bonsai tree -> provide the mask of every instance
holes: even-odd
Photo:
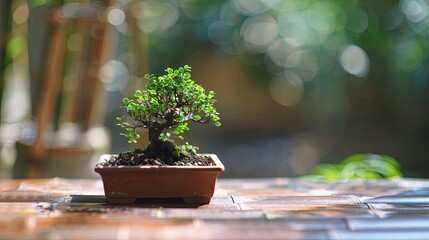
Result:
[[[175,70],[167,67],[166,74],[161,76],[156,76],[152,74],[146,74],[145,77],[149,82],[145,90],[136,90],[132,99],[127,98],[123,98],[123,104],[128,116],[122,116],[117,118],[119,126],[126,130],[120,134],[128,138],[129,143],[136,143],[140,136],[137,129],[147,129],[149,138],[149,144],[144,150],[136,149],[133,154],[140,156],[129,158],[133,161],[127,164],[137,165],[140,164],[162,164],[175,165],[187,163],[192,160],[198,158],[197,152],[198,148],[187,143],[180,145],[176,144],[176,140],[184,140],[183,133],[189,130],[189,122],[203,123],[204,124],[210,123],[219,126],[221,125],[219,115],[214,106],[215,101],[213,91],[206,92],[202,87],[194,82],[191,78],[191,67],[186,65]],[[120,154],[119,158],[124,158],[124,154]]]

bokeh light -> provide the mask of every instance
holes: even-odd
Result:
[[[23,4],[19,6],[18,6],[13,13],[13,20],[18,24],[22,24],[26,22],[28,18],[29,12],[27,4]]]
[[[300,77],[296,74],[290,71],[278,75],[274,78],[270,84],[270,91],[271,95],[276,102],[284,106],[290,107],[296,105],[300,102],[304,95],[304,86],[302,81]]]
[[[269,46],[275,39],[277,35],[277,28],[276,21],[269,14],[264,16],[250,17],[243,24],[241,30],[241,34],[248,49],[256,53],[265,53]]]
[[[367,30],[367,29],[369,22],[369,18],[366,12],[362,9],[358,7],[354,7],[350,9],[347,9],[347,20],[346,27],[347,25],[347,30],[349,30],[356,33],[362,33]]]
[[[424,57],[423,52],[423,50],[419,43],[411,39],[405,39],[401,41],[400,41],[395,50],[396,54],[396,63],[399,69],[400,68],[402,71],[407,72],[413,72],[417,70],[422,63]]]
[[[107,14],[107,21],[111,24],[115,26],[119,26],[123,24],[125,21],[126,17],[124,12],[120,9],[116,8],[113,8],[109,10]]]
[[[411,22],[416,23],[417,23],[425,19],[428,15],[428,3],[424,0],[402,0],[401,3],[401,8],[404,13]]]
[[[138,26],[141,31],[148,33],[155,32],[153,31],[161,32],[174,25],[177,21],[179,17],[179,11],[177,7],[168,1],[163,0],[161,1],[145,1],[140,3],[139,7],[140,9],[138,17],[137,15],[138,21]]]
[[[367,55],[364,50],[359,47],[355,45],[347,45],[342,48],[342,50],[339,56],[339,60],[343,69],[349,73],[359,77],[363,77],[367,75],[368,73],[370,64],[369,59]]]
[[[127,85],[129,78],[128,70],[126,66],[122,63],[120,61],[114,60],[110,60],[102,66],[100,70],[99,77],[104,84],[105,89],[108,91],[112,92],[119,91],[125,88]]]
[[[314,29],[319,33],[325,35],[331,34],[336,28],[341,29],[343,28],[345,21],[345,15],[341,7],[336,4],[337,3],[326,1],[319,1],[312,5],[306,12],[305,16],[307,21],[313,29]]]
[[[212,23],[211,23],[208,29],[208,36],[211,41],[216,44],[221,45],[227,44],[226,41],[227,41],[231,38],[232,32],[232,28],[225,23],[224,21],[216,21]]]
[[[275,3],[279,1],[280,0],[229,0],[230,3],[234,10],[240,14],[247,15],[254,15],[263,13],[269,10]]]
[[[280,67],[284,67],[286,63],[288,58],[292,53],[296,51],[296,48],[294,47],[286,41],[282,39],[278,39],[271,44],[267,51],[267,54],[270,58],[273,63]]]
[[[300,175],[306,174],[307,173],[315,166],[319,163],[320,159],[316,150],[308,144],[304,143],[298,143],[294,148],[291,153],[291,166],[296,173]]]
[[[78,51],[82,49],[83,43],[83,37],[81,33],[76,32],[71,34],[70,35],[67,41],[67,46],[68,50],[73,52],[74,51]]]
[[[310,36],[310,31],[308,23],[303,15],[299,13],[286,11],[284,12],[280,12],[278,19],[278,29],[279,33],[283,38],[286,41],[294,47],[298,47],[304,45],[308,40]]]

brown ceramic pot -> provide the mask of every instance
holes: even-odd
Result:
[[[213,196],[217,177],[225,168],[216,155],[212,154],[204,154],[211,157],[216,166],[126,166],[104,167],[96,165],[95,171],[101,175],[104,187],[105,194],[109,203],[130,204],[135,203],[137,199],[177,199],[181,198],[186,203],[209,203],[212,196]],[[109,159],[112,155],[104,155],[100,157],[99,163]]]

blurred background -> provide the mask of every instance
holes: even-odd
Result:
[[[216,153],[227,167],[223,177],[293,177],[306,174],[319,163],[335,163],[354,153],[386,154],[398,160],[406,177],[429,177],[429,0],[347,0],[104,0],[1,0],[0,5],[0,62],[1,142],[0,178],[25,177],[94,177],[93,166],[102,153],[118,153],[131,147],[115,125],[115,117],[124,113],[119,107],[122,99],[147,83],[142,78],[145,73],[162,74],[166,67],[174,68],[188,64],[193,68],[193,79],[207,90],[214,90],[218,101],[216,106],[221,115],[222,127],[191,125],[185,140],[200,147],[200,152]]]

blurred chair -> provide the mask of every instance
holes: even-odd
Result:
[[[94,177],[93,166],[102,152],[108,152],[110,148],[110,133],[103,125],[106,105],[106,93],[98,76],[100,69],[104,63],[114,57],[117,44],[117,30],[106,21],[107,13],[113,2],[108,0],[95,4],[87,0],[80,0],[79,2],[66,4],[58,8],[50,10],[46,22],[52,28],[49,32],[49,40],[45,55],[46,59],[42,64],[43,70],[41,79],[30,79],[34,83],[39,84],[38,91],[32,90],[33,110],[35,117],[35,123],[34,136],[17,142],[17,156],[13,171],[13,178],[42,177]]]

